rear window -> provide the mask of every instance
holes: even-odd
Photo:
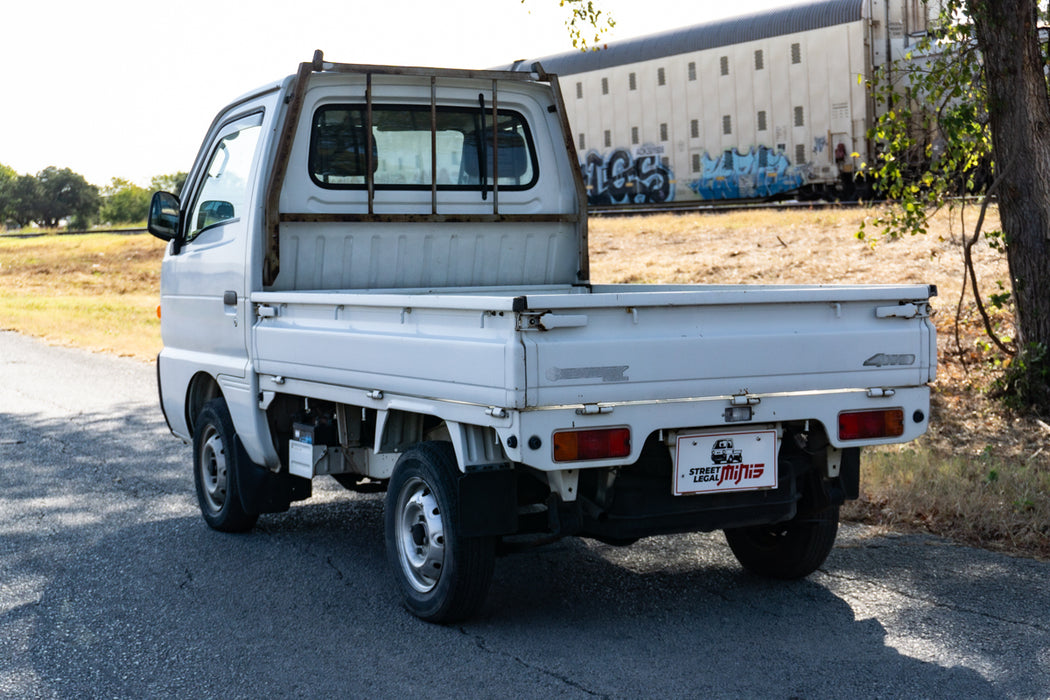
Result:
[[[365,105],[327,105],[315,111],[311,133],[309,163],[311,178],[321,187],[336,189],[358,189],[367,187],[368,151],[370,147],[373,183],[376,189],[430,189],[432,182],[432,143],[436,144],[436,182],[439,190],[468,190],[492,185],[494,169],[498,167],[498,185],[501,190],[520,190],[530,188],[537,180],[537,162],[531,135],[523,117],[515,112],[500,110],[494,126],[492,109],[438,107],[433,140],[430,105],[392,106],[373,105],[371,139],[366,139],[367,114]],[[494,128],[497,147],[495,160],[493,156]]]

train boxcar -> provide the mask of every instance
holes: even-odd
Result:
[[[788,197],[850,198],[857,192],[862,166],[874,156],[866,133],[884,105],[875,104],[864,86],[874,70],[902,56],[926,30],[929,15],[923,0],[821,0],[615,42],[598,51],[576,51],[538,59],[544,69],[559,75],[591,206],[722,200],[759,200]],[[527,70],[536,59],[516,61],[512,67]]]

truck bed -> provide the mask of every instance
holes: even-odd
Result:
[[[607,285],[590,287],[547,286],[425,290],[256,292],[250,299],[260,312],[253,334],[255,370],[264,374],[427,398],[523,410],[596,403],[650,401],[727,395],[923,386],[935,375],[936,355],[927,302],[935,290],[927,285],[845,286]]]

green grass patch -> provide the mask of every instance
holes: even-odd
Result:
[[[146,360],[154,359],[161,348],[160,323],[156,314],[157,298],[151,295],[57,296],[28,295],[6,292],[0,298],[0,328],[39,337],[53,344],[76,347]]]

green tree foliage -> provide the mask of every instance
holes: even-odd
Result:
[[[10,194],[8,202],[9,217],[20,227],[27,227],[37,218],[43,197],[43,190],[37,178],[28,174],[22,174],[10,183]]]
[[[150,191],[165,191],[179,196],[188,176],[186,172],[180,171],[172,174],[158,175],[153,177],[151,181]]]
[[[102,192],[102,204],[100,212],[101,221],[117,224],[142,222],[147,218],[151,195],[151,191],[121,178],[112,178],[111,183]]]
[[[873,222],[886,234],[893,237],[926,233],[928,217],[941,208],[964,206],[957,197],[983,189],[992,151],[986,104],[986,93],[980,58],[975,46],[972,24],[956,22],[942,14],[925,37],[920,40],[904,58],[882,67],[873,76],[870,89],[882,112],[869,134],[881,151],[878,161],[870,171],[881,193],[898,204]]]
[[[886,111],[869,135],[882,147],[881,157],[870,170],[880,188],[898,202],[894,210],[874,223],[889,235],[926,233],[928,217],[942,206],[957,208],[962,218],[967,203],[952,197],[971,193],[983,196],[972,235],[967,231],[964,252],[967,278],[990,337],[1004,355],[1008,369],[1000,388],[1014,403],[1050,412],[1050,248],[1050,101],[1045,72],[1047,62],[1039,32],[1040,18],[1036,0],[945,0],[935,29],[903,61],[893,64],[875,80],[874,97]],[[1009,285],[983,299],[969,254],[982,235],[1006,254],[1010,272]],[[1016,338],[1001,338],[987,310],[988,305],[1012,310]],[[998,204],[1002,231],[983,231],[985,207],[993,196]]]
[[[52,228],[57,227],[62,219],[68,220],[71,228],[86,228],[97,215],[101,201],[98,188],[88,183],[84,177],[67,168],[60,169],[54,166],[50,166],[39,173],[36,178],[40,185],[42,196],[39,202],[35,219],[40,226]]]
[[[69,229],[86,230],[93,222],[102,221],[113,223],[134,223],[146,220],[152,192],[158,190],[180,193],[188,174],[183,172],[154,176],[148,189],[121,178],[112,178],[111,183],[100,192],[98,187],[90,184],[80,175],[67,168],[48,167],[36,175],[20,175],[13,169],[0,163],[0,227],[7,222],[13,222],[24,229],[34,223],[43,227],[56,228],[61,220],[69,221]]]
[[[15,170],[1,163],[0,164],[0,229],[2,229],[5,223],[12,218],[11,208],[13,196],[12,187],[18,176]]]
[[[986,105],[987,95],[982,63],[970,21],[958,21],[957,6],[944,8],[928,32],[904,58],[877,70],[869,87],[883,111],[868,135],[882,148],[879,161],[871,172],[881,192],[897,204],[873,220],[873,224],[889,237],[927,233],[928,218],[944,207],[957,213],[964,222],[970,194],[985,194],[992,183],[992,141]],[[1000,338],[981,296],[970,253],[982,234],[996,247],[1000,247],[1002,236],[1000,231],[982,231],[980,226],[964,247],[964,267],[990,339],[1007,355],[1015,354],[1009,339]],[[998,308],[1010,300],[1009,293],[993,295],[991,299]],[[861,238],[867,234],[862,226]]]
[[[567,16],[564,23],[573,47],[582,50],[599,50],[602,36],[616,25],[611,15],[600,9],[600,2],[596,3],[592,0],[558,0],[559,6],[567,11]],[[593,31],[593,40],[589,38]],[[524,5],[526,0],[520,0]]]

